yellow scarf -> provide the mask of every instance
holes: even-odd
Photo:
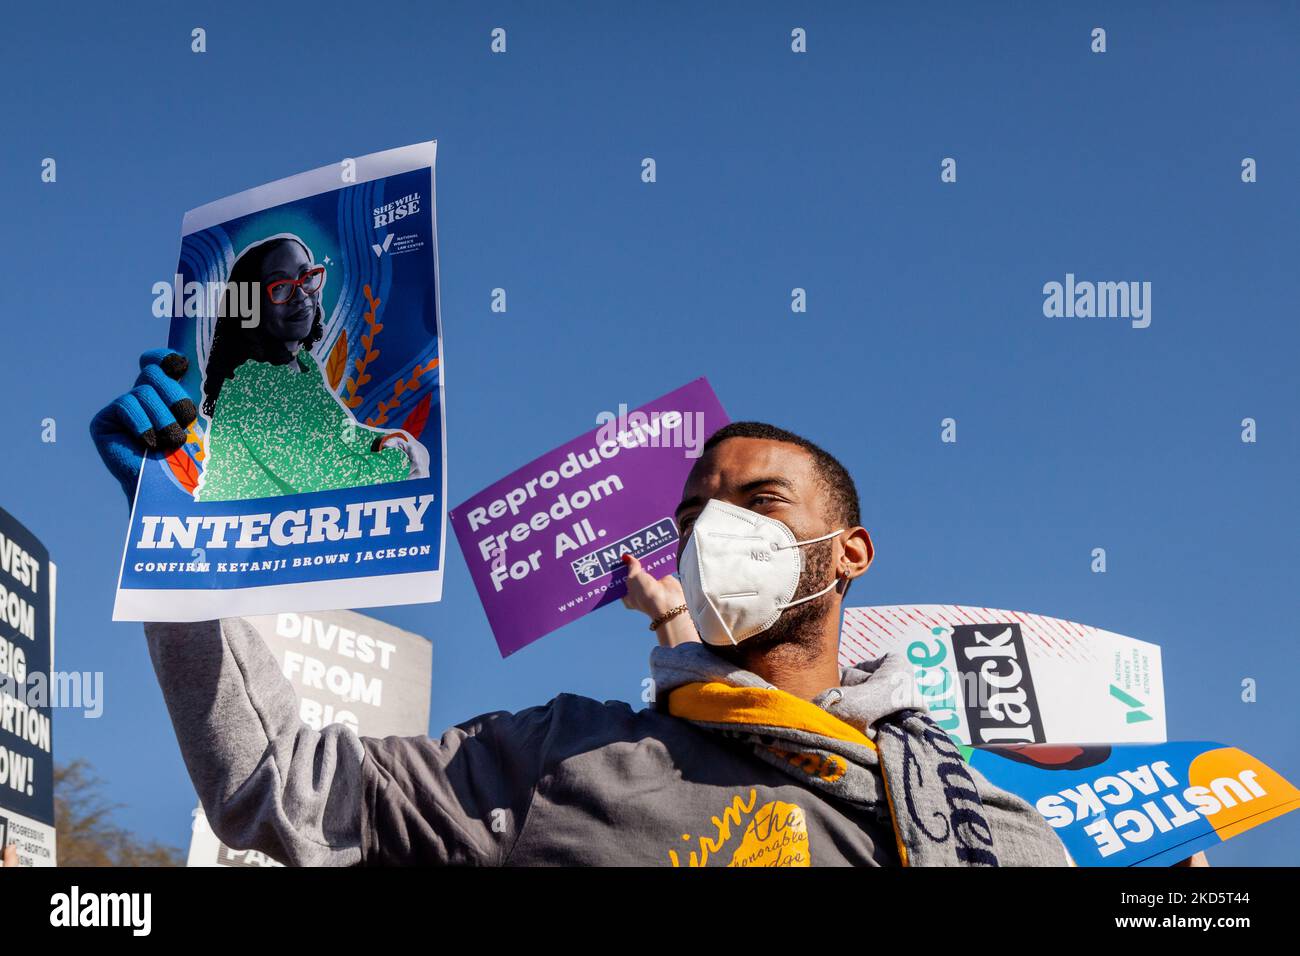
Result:
[[[844,742],[855,743],[876,751],[876,744],[854,727],[812,703],[776,688],[737,687],[719,682],[696,682],[682,685],[668,694],[668,710],[671,715],[696,722],[774,727],[804,731]],[[904,867],[911,865],[907,849],[898,827],[896,813],[886,785],[885,792],[897,849]],[[879,769],[884,778],[883,762]]]
[[[800,730],[875,749],[875,744],[857,729],[810,702],[776,688],[737,687],[717,682],[683,684],[668,694],[669,714],[692,721],[715,723],[737,723]]]

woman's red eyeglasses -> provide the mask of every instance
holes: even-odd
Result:
[[[286,304],[291,300],[296,289],[301,288],[305,294],[312,295],[322,287],[326,270],[323,266],[318,266],[306,272],[296,279],[286,279],[273,281],[266,286],[266,293],[272,303],[281,305]]]

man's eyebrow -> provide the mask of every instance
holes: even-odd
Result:
[[[770,476],[752,480],[739,487],[739,491],[747,493],[768,485],[774,485],[792,492],[797,490],[793,482],[781,476]],[[702,496],[694,496],[688,499],[684,499],[677,507],[674,514],[678,518],[681,513],[695,507],[701,507],[707,500]]]
[[[775,485],[792,492],[796,491],[794,484],[790,480],[780,476],[772,476],[753,480],[742,485],[739,490],[743,492],[748,492],[756,490],[761,487],[767,485]]]
[[[694,496],[688,499],[684,499],[675,509],[674,516],[680,524],[680,516],[682,512],[694,507],[701,507],[705,499],[701,496]]]

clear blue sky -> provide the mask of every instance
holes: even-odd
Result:
[[[705,373],[733,418],[765,419],[803,433],[842,457],[858,480],[878,560],[854,592],[855,603],[948,602],[1040,611],[1131,634],[1163,645],[1171,738],[1212,738],[1244,747],[1300,781],[1295,692],[1298,546],[1296,323],[1298,10],[1288,3],[1009,4],[688,3],[121,3],[9,4],[0,31],[3,231],[0,502],[45,541],[60,566],[58,667],[106,673],[106,714],[95,722],[61,712],[54,725],[58,758],[89,757],[133,830],[186,847],[193,797],[137,625],[109,623],[127,510],[86,436],[91,414],[133,381],[137,354],[166,340],[165,321],[151,316],[151,285],[172,275],[183,211],[253,185],[371,151],[436,137],[451,504],[594,424],[597,411],[641,403]],[[644,621],[612,606],[502,662],[458,551],[450,546],[444,602],[376,613],[434,640],[432,729],[493,709],[521,709],[565,691],[638,703],[649,647]],[[1152,282],[1153,324],[1043,317],[1042,285],[1065,277]],[[1216,864],[1300,863],[1300,813],[1213,850]],[[508,54],[489,53],[489,30],[507,28]],[[939,442],[940,419],[958,420],[958,444]],[[940,183],[940,159],[958,159],[958,183]],[[507,288],[509,312],[490,312],[490,289]],[[1108,30],[1108,53],[1089,52],[1092,27]],[[808,289],[808,313],[790,313],[790,290]],[[809,53],[792,55],[788,35],[806,27]],[[1109,573],[1090,573],[1092,548],[1107,549]],[[207,29],[208,53],[190,53],[192,27]],[[1258,160],[1259,183],[1239,181],[1245,156]],[[1258,420],[1258,444],[1239,441],[1245,416]],[[1240,702],[1242,678],[1258,680],[1258,703]],[[639,181],[644,156],[657,159],[658,183]],[[45,156],[57,158],[57,184],[39,181]],[[45,417],[58,420],[58,443],[40,442]]]

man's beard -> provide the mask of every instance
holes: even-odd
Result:
[[[714,646],[713,650],[736,662],[742,654],[746,656],[783,644],[805,646],[812,652],[820,649],[821,633],[820,622],[829,609],[835,594],[834,589],[819,597],[785,609],[771,627],[734,646]],[[831,577],[834,543],[832,539],[805,546],[803,550],[804,566],[796,592],[791,600],[795,601],[827,588]]]

